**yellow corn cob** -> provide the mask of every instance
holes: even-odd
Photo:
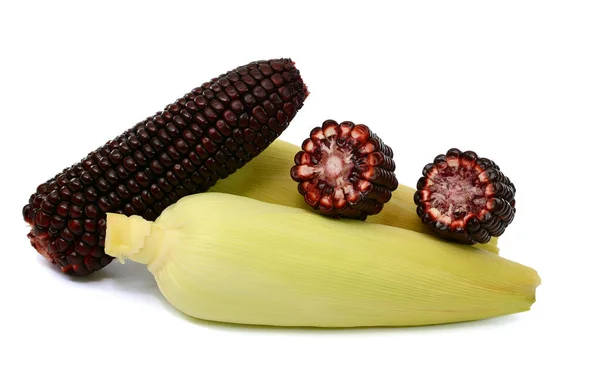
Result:
[[[223,322],[280,326],[340,327],[428,325],[482,319],[529,310],[535,299],[535,291],[541,280],[535,270],[480,249],[447,242],[429,235],[399,228],[353,220],[334,220],[303,209],[268,203],[236,195],[210,192],[185,197],[165,210],[153,224],[138,216],[108,214],[105,250],[109,255],[146,264],[166,299],[176,308],[192,317]]]
[[[294,157],[301,148],[288,142],[277,139],[259,155],[235,173],[224,179],[219,181],[210,191],[234,194],[248,197],[266,202],[301,208],[313,211],[311,207],[305,203],[303,198],[298,191],[298,184],[290,178],[290,170],[294,163]],[[378,215],[372,215],[367,218],[368,222],[398,227],[428,234],[433,234],[421,221],[416,212],[416,206],[413,199],[416,189],[400,184],[389,202],[385,204],[383,209]],[[493,237],[488,243],[473,246],[498,254],[497,237]]]

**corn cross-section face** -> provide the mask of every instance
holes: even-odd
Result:
[[[313,128],[308,139],[303,142],[301,151],[297,153],[294,159],[295,164],[290,171],[291,178],[298,183],[298,190],[308,205],[318,212],[326,215],[364,220],[370,215],[375,215],[382,211],[384,204],[388,202],[399,185],[394,172],[396,167],[393,158],[393,151],[368,126],[347,121],[339,123],[331,119],[323,122],[322,126]]]
[[[68,274],[84,275],[99,270],[114,260],[104,252],[104,242],[107,212],[139,215],[153,221],[166,208],[184,196],[206,191],[220,179],[225,178],[261,152],[285,130],[303,104],[308,92],[294,62],[289,59],[277,59],[250,63],[227,72],[194,89],[159,112],[134,126],[39,186],[23,210],[24,219],[32,227],[28,237],[36,250]]]
[[[417,206],[416,212],[424,224],[436,234],[444,238],[469,244],[486,243],[493,237],[501,236],[514,219],[516,211],[515,200],[516,188],[509,178],[501,171],[499,166],[490,159],[480,157],[473,151],[461,151],[456,148],[451,148],[445,154],[441,154],[423,168],[423,176],[419,179],[414,197],[414,201]]]

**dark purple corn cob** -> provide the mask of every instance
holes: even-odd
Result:
[[[507,226],[513,221],[515,214],[515,186],[493,161],[480,157],[473,151],[462,152],[453,147],[444,155],[438,155],[433,162],[426,165],[423,170],[423,176],[419,179],[414,197],[417,207],[416,211],[421,220],[440,236],[447,239],[468,244],[485,243],[493,236],[497,237],[503,234]]]
[[[155,220],[164,209],[184,196],[206,191],[220,179],[232,174],[271,144],[287,127],[303,104],[309,93],[294,62],[288,58],[254,62],[237,68],[215,78],[194,89],[159,112],[134,126],[39,186],[22,211],[24,219],[32,227],[28,237],[36,250],[67,274],[86,275],[103,268],[114,259],[103,252],[107,212],[141,215],[148,220]]]
[[[302,145],[302,150],[295,155],[295,165],[291,170],[291,178],[299,183],[298,188],[307,203],[320,213],[327,215],[365,220],[368,215],[378,214],[390,199],[394,190],[399,186],[394,172],[395,168],[392,149],[384,144],[382,140],[365,125],[346,121],[339,124],[333,120],[327,120],[319,127],[314,128]]]

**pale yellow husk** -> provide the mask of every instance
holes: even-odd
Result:
[[[303,198],[298,191],[298,184],[290,176],[290,170],[294,165],[294,157],[301,147],[279,139],[276,140],[259,155],[233,174],[224,179],[218,181],[211,191],[240,195],[267,202],[306,209],[313,211],[311,206],[305,203]],[[379,214],[368,217],[367,222],[383,224],[407,229],[427,234],[433,234],[421,221],[416,212],[416,206],[413,200],[415,188],[400,184],[390,200]],[[493,237],[488,243],[474,246],[494,253],[499,253],[497,237]]]
[[[352,220],[334,220],[303,209],[267,203],[237,195],[208,192],[185,197],[165,210],[154,223],[135,217],[107,214],[106,254],[147,264],[165,298],[175,307],[186,314],[201,319],[233,323],[282,326],[327,327],[406,326],[447,323],[481,319],[527,311],[535,301],[536,287],[541,283],[537,272],[531,268],[476,248],[450,243],[425,234],[395,227]]]

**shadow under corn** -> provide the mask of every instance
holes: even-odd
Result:
[[[503,327],[518,322],[519,315],[515,314],[503,316],[482,320],[469,321],[434,325],[412,326],[385,326],[363,327],[330,328],[318,327],[286,327],[262,325],[250,325],[229,323],[197,319],[187,315],[174,308],[164,299],[165,305],[171,313],[178,317],[183,319],[192,324],[206,328],[231,331],[268,333],[321,334],[367,334],[414,333],[420,332],[425,333],[437,333],[452,330],[457,331],[478,328]]]

